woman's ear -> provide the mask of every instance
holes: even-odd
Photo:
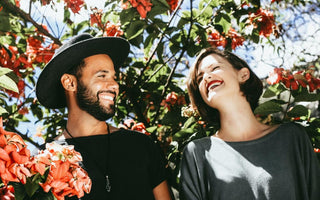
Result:
[[[61,80],[61,83],[63,87],[66,91],[76,91],[77,86],[77,82],[75,76],[74,76],[70,74],[63,74],[60,80]]]
[[[243,83],[247,81],[250,77],[250,72],[248,68],[241,68],[238,72],[238,78],[240,83]]]

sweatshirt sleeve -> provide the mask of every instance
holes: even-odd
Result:
[[[180,171],[180,179],[181,195],[181,199],[184,200],[199,200],[203,199],[202,197],[201,190],[200,186],[201,186],[200,180],[201,180],[200,176],[199,165],[200,164],[198,160],[197,159],[195,149],[196,151],[196,145],[192,142],[190,142],[185,148],[183,152]]]
[[[303,162],[305,173],[307,188],[308,195],[310,200],[319,200],[320,196],[320,161],[317,157],[315,152],[314,151],[310,140],[307,134],[305,129],[301,126],[300,125],[296,125],[300,131],[300,151],[302,152],[303,158]]]

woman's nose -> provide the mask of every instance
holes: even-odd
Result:
[[[212,75],[209,73],[205,73],[203,76],[203,78],[207,84],[212,78]]]

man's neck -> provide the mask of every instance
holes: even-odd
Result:
[[[97,135],[108,134],[108,124],[104,121],[102,121],[98,120],[86,112],[84,111],[80,111],[82,112],[77,112],[76,114],[73,112],[69,112],[68,117],[67,126],[66,126],[69,132],[72,136],[73,137],[79,137]],[[114,131],[116,127],[110,127],[110,132]],[[67,134],[66,136],[66,131],[65,130],[64,134],[66,138],[71,137]]]

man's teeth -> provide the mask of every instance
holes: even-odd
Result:
[[[114,101],[113,100],[115,99],[111,96],[107,95],[101,95],[101,98],[108,100]]]

